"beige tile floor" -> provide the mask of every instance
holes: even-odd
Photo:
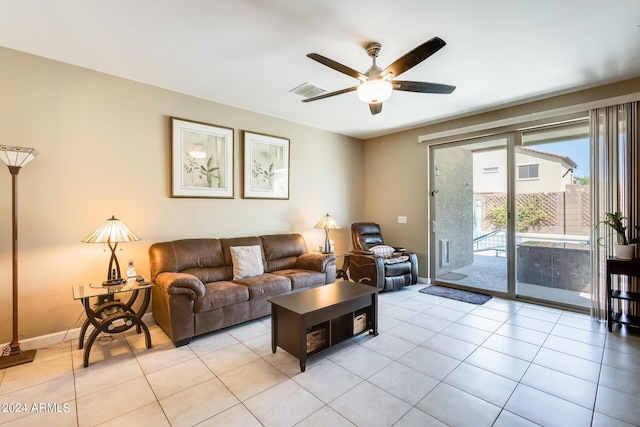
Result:
[[[82,354],[76,340],[38,351],[35,362],[0,371],[0,424],[10,426],[195,426],[499,426],[617,426],[640,425],[640,334],[618,328],[608,335],[605,326],[576,313],[494,298],[482,307],[419,293],[420,284],[399,291],[380,295],[379,336],[362,335],[309,359],[306,372],[300,373],[298,361],[280,349],[273,355],[270,345],[270,321],[268,317],[195,339],[187,346],[175,348],[157,325],[151,325],[153,348],[147,351],[141,334],[118,335],[93,347],[90,367],[82,368]]]

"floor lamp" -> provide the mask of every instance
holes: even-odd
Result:
[[[12,290],[13,312],[13,337],[9,347],[9,352],[6,356],[3,351],[0,361],[0,369],[2,369],[21,364],[34,361],[36,350],[21,351],[18,337],[18,247],[17,243],[18,237],[17,204],[17,176],[22,167],[35,158],[39,153],[33,148],[0,145],[0,158],[7,165],[12,176],[12,252],[13,266],[12,271],[13,285]]]

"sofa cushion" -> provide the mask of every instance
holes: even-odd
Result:
[[[305,241],[302,235],[298,234],[274,234],[260,236],[265,257],[266,262],[265,267],[265,271],[270,272],[294,267],[298,256],[307,253],[307,249]]]
[[[264,270],[261,253],[261,248],[257,244],[252,246],[238,246],[230,247],[230,251],[232,259],[233,271],[233,279],[239,279],[256,276],[263,274]]]
[[[318,284],[324,284],[325,278],[325,273],[313,271],[297,269],[286,269],[272,272],[273,274],[283,276],[289,278],[291,281],[291,289],[294,290],[311,287],[318,286]]]
[[[154,281],[157,275],[163,272],[182,272],[183,270],[197,268],[211,268],[222,267],[226,265],[231,265],[231,262],[226,262],[223,252],[220,239],[184,239],[167,242],[156,243],[151,246],[149,250],[150,257],[151,277]]]
[[[232,266],[224,266],[222,267],[199,267],[187,268],[181,272],[192,275],[196,277],[204,283],[226,280],[232,280]]]
[[[286,277],[268,273],[266,273],[259,276],[249,277],[233,281],[236,283],[248,287],[249,299],[260,298],[278,294],[284,292],[291,291],[291,283],[290,279]]]
[[[218,281],[220,282],[205,283],[205,295],[201,298],[195,301],[194,312],[202,312],[212,310],[221,307],[246,301],[249,299],[249,293],[247,287],[226,281]]]

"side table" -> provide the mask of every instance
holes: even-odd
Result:
[[[609,333],[611,332],[613,322],[617,323],[640,327],[640,317],[624,313],[620,311],[613,312],[613,298],[619,301],[623,300],[640,304],[640,292],[624,291],[620,289],[613,289],[612,284],[612,275],[624,275],[634,277],[640,277],[640,259],[624,260],[609,257],[606,262],[607,303],[607,320]]]
[[[150,300],[150,290],[154,284],[146,281],[141,281],[131,277],[125,284],[114,286],[88,285],[72,285],[73,298],[82,302],[87,317],[82,325],[79,338],[79,349],[84,349],[84,368],[88,367],[91,348],[95,340],[101,332],[110,333],[122,333],[135,326],[137,334],[144,330],[145,336],[146,348],[151,348],[151,340],[148,328],[141,319],[148,307]],[[138,298],[141,293],[142,303],[137,313],[132,307]],[[114,298],[120,294],[130,294],[127,302],[122,302]],[[84,341],[89,325],[94,327],[85,345]],[[98,298],[98,304],[91,304],[91,298]]]
[[[351,252],[347,252],[342,255],[336,255],[336,258],[339,258],[340,256],[344,257],[342,267],[336,271],[336,278],[338,279],[342,279],[345,281],[349,281],[348,272],[349,267],[350,263],[350,258]]]

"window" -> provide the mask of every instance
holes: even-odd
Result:
[[[539,164],[531,164],[529,165],[522,165],[518,166],[518,179],[524,180],[525,179],[534,179],[539,178]]]
[[[498,166],[494,166],[492,167],[483,167],[482,169],[482,173],[484,174],[497,173],[499,172],[499,168]]]

